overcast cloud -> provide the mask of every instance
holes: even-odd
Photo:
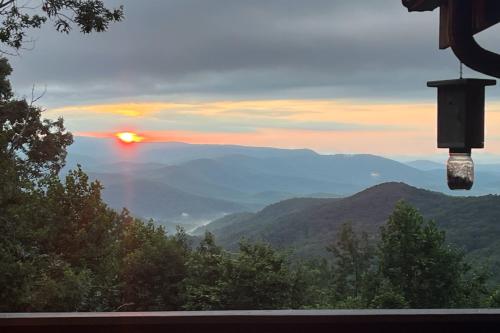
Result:
[[[146,142],[171,141],[308,148],[323,152],[357,152],[394,155],[435,153],[436,91],[425,86],[428,80],[458,78],[458,62],[450,50],[438,51],[438,12],[408,13],[399,0],[115,0],[106,2],[109,6],[125,5],[125,21],[111,25],[109,32],[84,36],[76,31],[68,35],[59,34],[48,26],[31,34],[37,41],[34,48],[10,59],[14,69],[12,80],[17,94],[29,96],[34,83],[39,91],[47,90],[39,103],[48,109],[47,117],[64,117],[67,128],[77,135],[111,137],[120,131],[137,131]],[[486,153],[500,154],[500,88],[487,89]],[[479,35],[478,40],[487,48],[500,51],[499,26]],[[467,69],[466,76],[481,76]]]
[[[403,100],[434,97],[434,92],[424,86],[427,80],[457,77],[457,62],[450,52],[437,50],[438,13],[408,13],[398,0],[344,1],[318,0],[146,0],[110,1],[110,5],[124,3],[126,15],[124,22],[113,25],[107,33],[83,36],[76,32],[68,36],[59,34],[47,28],[33,33],[37,40],[35,48],[11,60],[15,69],[13,81],[18,91],[28,93],[35,82],[40,89],[48,86],[44,102],[50,106],[60,106],[68,104],[124,100],[139,100],[245,98],[372,98]]]

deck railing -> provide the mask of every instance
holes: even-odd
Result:
[[[107,333],[122,332],[126,333],[177,332],[205,333],[210,332],[256,332],[260,333],[273,332],[385,332],[418,332],[422,333],[443,332],[500,332],[500,309],[483,309],[479,310],[327,310],[323,311],[313,310],[309,311],[295,310],[263,311],[211,311],[189,312],[124,312],[100,313],[0,313],[0,333],[17,332],[103,332]]]

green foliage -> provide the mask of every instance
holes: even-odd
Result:
[[[162,227],[156,227],[152,221],[146,224],[139,220],[126,216],[121,242],[121,256],[123,260],[119,274],[119,280],[122,284],[121,289],[121,307],[130,310],[175,310],[180,309],[182,304],[181,283],[186,276],[186,247],[181,237],[167,237]]]
[[[68,173],[63,184],[56,178],[52,178],[48,183],[41,206],[50,208],[43,217],[43,221],[39,224],[41,233],[37,237],[41,248],[44,252],[56,254],[78,271],[87,270],[91,272],[92,283],[86,303],[89,308],[103,309],[108,307],[110,299],[114,298],[109,294],[117,280],[113,274],[119,264],[117,255],[119,248],[117,241],[119,237],[120,225],[123,218],[104,204],[101,197],[101,185],[97,181],[89,182],[88,176],[79,168]]]
[[[500,308],[500,288],[497,288],[497,289],[493,291],[487,300],[487,306],[489,307],[496,308]]]
[[[407,301],[402,293],[385,280],[382,281],[373,297],[370,301],[368,307],[372,308],[381,309],[402,309],[410,307]]]
[[[28,311],[83,311],[88,309],[88,301],[91,296],[92,282],[92,272],[87,269],[76,269],[62,259],[45,257],[43,261],[39,263],[38,271],[31,277],[33,280],[30,284],[31,290],[27,293],[25,301]]]
[[[417,210],[404,202],[398,202],[386,225],[381,228],[381,235],[376,252],[369,243],[366,235],[356,235],[350,224],[345,224],[340,231],[336,243],[328,248],[335,257],[332,266],[333,276],[333,292],[332,305],[337,308],[438,308],[461,307],[480,307],[488,305],[487,295],[491,294],[487,286],[488,271],[484,269],[473,269],[465,259],[463,254],[446,243],[444,232],[438,229],[433,221],[425,221]],[[490,304],[494,302],[492,297]]]
[[[231,255],[215,245],[214,238],[210,233],[206,233],[204,238],[198,247],[191,255],[188,265],[188,276],[184,281],[186,296],[185,310],[209,310],[224,309],[228,310],[243,309],[266,309],[289,308],[302,290],[296,274],[290,268],[284,256],[278,253],[267,245],[263,244],[252,244],[245,242],[240,243],[240,250],[237,254]]]
[[[359,298],[361,291],[364,277],[371,267],[374,255],[374,251],[368,240],[368,235],[363,232],[359,237],[354,231],[351,223],[347,223],[342,226],[336,243],[327,248],[333,255],[335,259],[334,281],[336,297],[338,299],[343,299],[348,298],[355,299]]]
[[[41,118],[41,109],[31,105],[25,100],[13,99],[10,84],[7,77],[13,71],[5,59],[0,59],[0,160],[8,161],[15,164],[21,173],[20,176],[34,180],[45,174],[56,175],[64,165],[66,154],[66,149],[73,141],[72,135],[66,131],[62,118],[55,121]]]
[[[293,276],[289,270],[286,258],[272,249],[269,245],[256,243],[252,244],[243,241],[240,245],[238,256],[231,261],[228,270],[228,284],[226,288],[226,309],[273,309],[288,308],[292,298]]]
[[[187,264],[187,276],[183,283],[185,290],[185,301],[184,308],[187,310],[210,310],[223,309],[225,301],[225,291],[228,285],[228,268],[231,260],[229,254],[216,245],[213,235],[207,232],[202,240],[196,250],[192,252]]]
[[[101,186],[96,182],[90,182],[81,168],[71,172],[63,183],[52,177],[45,190],[35,190],[10,207],[11,217],[20,223],[2,223],[0,255],[0,282],[7,287],[1,290],[0,311],[101,311],[124,310],[182,310],[316,308],[387,308],[471,306],[497,306],[498,292],[492,293],[486,286],[486,275],[470,269],[460,254],[446,245],[443,234],[430,222],[425,222],[413,208],[403,203],[399,204],[383,230],[378,251],[374,251],[365,235],[357,235],[348,223],[340,231],[338,240],[329,248],[336,259],[330,264],[324,260],[290,264],[284,255],[264,244],[241,242],[239,253],[231,254],[217,246],[212,235],[207,233],[197,248],[191,251],[182,230],[176,236],[168,236],[161,227],[133,218],[126,210],[118,214],[107,208],[100,196]],[[432,289],[435,284],[442,290]]]
[[[302,262],[298,262],[292,265],[292,274],[294,274],[291,304],[290,308],[319,309],[331,308],[334,307],[335,301],[334,301],[336,292],[333,280],[333,268],[325,258],[320,258]]]
[[[23,46],[27,38],[27,31],[40,28],[49,20],[51,20],[56,30],[65,33],[69,33],[73,26],[77,26],[82,33],[101,32],[107,30],[110,23],[123,20],[123,7],[112,9],[106,8],[102,0],[39,0],[32,3],[20,4],[19,2],[11,0],[0,0],[0,15],[2,19],[0,26],[0,43],[17,50]]]
[[[471,288],[466,286],[467,281],[466,276],[472,268],[465,262],[463,254],[450,246],[445,241],[445,234],[437,228],[433,221],[425,221],[416,209],[403,202],[399,202],[396,207],[387,224],[381,230],[381,241],[379,245],[380,258],[379,267],[380,273],[389,283],[391,287],[402,295],[410,307],[417,308],[443,308],[463,305],[463,294]]]

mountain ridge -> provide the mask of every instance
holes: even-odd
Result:
[[[343,223],[350,222],[357,231],[366,231],[372,238],[377,236],[380,228],[387,220],[398,200],[404,200],[418,209],[426,219],[434,219],[439,227],[446,231],[448,241],[464,250],[470,258],[481,258],[488,253],[494,253],[492,262],[496,272],[500,272],[500,252],[495,235],[500,234],[500,225],[497,221],[500,211],[500,196],[494,195],[463,197],[454,197],[438,192],[421,189],[399,182],[389,182],[374,186],[348,197],[337,199],[302,199],[302,206],[292,211],[288,207],[294,205],[292,201],[286,200],[267,207],[259,212],[238,219],[230,215],[225,217],[226,221],[233,220],[219,227],[219,220],[210,223],[202,230],[198,230],[198,234],[205,230],[213,232],[218,242],[227,249],[236,249],[238,243],[243,237],[252,241],[263,241],[281,249],[291,249],[299,257],[312,257],[325,254],[326,246],[335,240],[337,232]],[[265,213],[274,210],[274,216]],[[216,227],[213,231],[211,225]]]
[[[257,211],[272,203],[290,198],[311,196],[315,193],[322,197],[348,196],[380,183],[392,181],[401,181],[417,187],[440,191],[447,193],[444,170],[423,171],[387,158],[370,154],[344,154],[322,155],[310,150],[248,147],[232,145],[194,145],[183,143],[166,143],[136,144],[128,146],[118,145],[111,140],[85,138],[79,145],[80,138],[76,138],[75,147],[70,147],[68,168],[75,166],[79,158],[85,158],[85,153],[96,153],[83,166],[84,170],[102,181],[106,200],[114,207],[123,207],[129,204],[120,191],[141,193],[140,200],[135,201],[131,212],[141,216],[153,216],[160,220],[176,219],[193,225],[189,219],[178,218],[179,209],[173,205],[162,204],[162,209],[150,207],[148,201],[159,202],[158,195],[183,205],[185,212],[196,211],[200,221],[204,223],[214,217],[239,211]],[[472,194],[493,193],[500,192],[500,174],[478,171]],[[139,182],[153,183],[156,195],[149,192]],[[214,209],[200,202],[212,202],[216,200],[214,207],[220,208],[219,214],[214,214]],[[182,202],[173,196],[174,189],[181,191]],[[147,207],[154,210],[154,214],[147,214]],[[191,200],[194,207],[188,207]],[[496,166],[489,166],[492,171]],[[237,211],[231,207],[239,207]]]

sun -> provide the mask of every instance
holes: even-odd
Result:
[[[131,132],[118,132],[120,133],[116,133],[116,137],[121,141],[124,143],[129,143],[127,144],[140,142],[144,139],[142,137],[135,133]]]

